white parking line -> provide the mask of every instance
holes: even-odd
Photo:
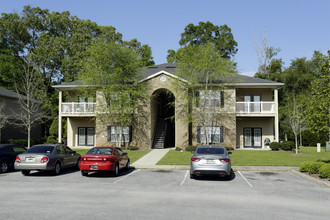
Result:
[[[121,181],[131,175],[136,173],[140,171],[140,169],[139,169],[135,171],[134,171],[131,173],[130,173],[119,179],[112,183],[115,184]]]
[[[240,171],[237,172],[241,175],[241,176],[247,183],[250,187],[253,187],[251,183],[243,176],[243,173],[242,175]]]
[[[190,170],[187,170],[183,180],[182,181],[180,185],[182,186],[184,183],[188,175],[189,171]]]

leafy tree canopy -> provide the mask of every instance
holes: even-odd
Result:
[[[217,52],[221,54],[223,58],[228,59],[232,58],[236,54],[237,50],[237,43],[234,39],[233,35],[230,28],[226,25],[218,26],[213,24],[209,21],[205,22],[199,22],[199,25],[190,24],[185,27],[184,31],[181,35],[181,39],[179,42],[180,46],[199,46],[197,45],[203,46],[209,43],[213,43],[214,46]],[[168,62],[175,62],[174,58],[175,50],[168,50],[168,54],[167,58]]]

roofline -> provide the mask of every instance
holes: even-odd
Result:
[[[246,88],[251,87],[268,88],[274,88],[281,87],[285,84],[283,83],[226,83],[223,85],[233,85],[237,87]]]
[[[191,84],[188,81],[173,74],[163,70],[160,71],[145,78],[139,81],[139,83],[146,81],[159,75],[164,74],[174,78],[182,81],[186,83]]]

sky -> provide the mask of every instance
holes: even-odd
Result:
[[[258,68],[258,59],[255,47],[255,40],[260,43],[265,31],[267,35],[267,45],[272,46],[281,50],[276,57],[282,59],[288,68],[292,59],[305,57],[310,60],[315,50],[321,51],[325,55],[330,48],[330,0],[324,0],[245,0],[161,0],[78,0],[0,0],[0,13],[20,13],[25,5],[29,5],[58,12],[67,11],[81,19],[95,21],[98,25],[115,27],[118,32],[122,33],[125,41],[136,38],[143,44],[147,44],[151,47],[154,60],[156,64],[166,63],[167,50],[180,48],[179,42],[181,34],[189,23],[196,25],[201,21],[209,21],[216,25],[220,26],[225,24],[229,26],[238,45],[238,51],[234,58],[240,74],[253,76]]]

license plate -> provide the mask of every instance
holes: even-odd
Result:
[[[26,162],[35,162],[35,158],[26,158]]]
[[[213,160],[206,160],[206,164],[215,164],[215,161]]]
[[[92,165],[94,166],[90,166],[90,170],[98,170],[98,166]]]

